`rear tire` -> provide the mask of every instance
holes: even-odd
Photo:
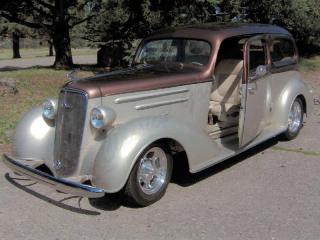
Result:
[[[302,100],[300,98],[296,98],[292,104],[289,112],[288,119],[288,129],[284,132],[282,136],[284,140],[291,140],[297,137],[303,125],[304,109]]]
[[[173,165],[172,158],[168,153],[164,147],[158,144],[152,144],[140,155],[131,172],[124,189],[124,193],[129,201],[140,206],[147,206],[157,201],[162,198],[165,193],[171,178]]]

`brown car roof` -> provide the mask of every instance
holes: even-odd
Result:
[[[285,29],[274,25],[262,24],[238,23],[209,23],[207,24],[193,25],[181,27],[171,28],[166,29],[156,33],[145,39],[146,40],[161,38],[168,38],[172,37],[181,38],[186,38],[203,39],[214,43],[217,39],[221,41],[227,38],[231,37],[244,35],[263,34],[279,34],[291,36],[291,34]]]

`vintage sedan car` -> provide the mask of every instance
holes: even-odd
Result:
[[[190,173],[195,173],[223,161],[278,135],[290,140],[297,136],[303,124],[304,116],[309,116],[312,110],[311,90],[302,79],[297,69],[298,56],[295,43],[289,32],[282,28],[270,25],[246,24],[209,24],[171,29],[154,34],[141,42],[131,66],[126,69],[83,79],[74,79],[62,87],[58,100],[50,99],[42,107],[38,107],[26,114],[17,127],[13,143],[13,156],[3,155],[4,162],[14,171],[63,192],[91,198],[99,198],[108,193],[122,192],[126,197],[139,205],[145,206],[153,203],[163,196],[170,181],[176,153],[185,152]]]

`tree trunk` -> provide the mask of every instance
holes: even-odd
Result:
[[[54,56],[53,49],[53,44],[52,40],[48,40],[49,50],[49,56]]]
[[[68,8],[66,5],[67,1],[63,0],[55,0],[55,5],[56,17],[54,23],[53,43],[55,52],[55,58],[54,67],[59,68],[71,68],[73,65],[72,55],[71,48],[70,33],[69,31],[70,29],[68,21],[69,17]]]
[[[53,38],[53,42],[55,53],[56,53],[55,58],[54,67],[59,68],[70,68],[74,65],[73,64],[71,49],[70,38],[69,31],[69,27],[68,25],[64,26],[63,25],[59,25],[56,29]]]
[[[20,39],[19,35],[15,32],[13,32],[12,35],[12,43],[13,57],[14,59],[21,58],[20,51]]]

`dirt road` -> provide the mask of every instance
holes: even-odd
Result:
[[[40,57],[36,58],[25,58],[10,60],[0,60],[0,70],[4,69],[27,68],[35,66],[49,66],[53,65],[54,61],[54,57]],[[97,59],[96,55],[83,55],[81,56],[73,56],[73,60],[75,64],[96,64]]]

